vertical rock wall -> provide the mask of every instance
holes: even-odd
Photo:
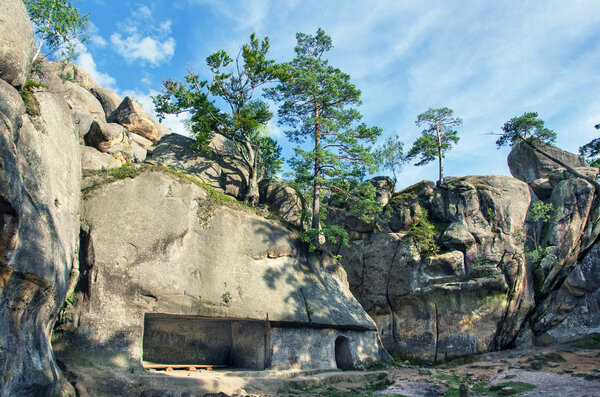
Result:
[[[48,92],[35,94],[39,105],[39,116],[29,116],[17,90],[25,80],[33,50],[33,33],[22,1],[8,0],[0,3],[0,136],[0,396],[31,396],[74,395],[72,387],[64,381],[56,365],[49,340],[53,324],[66,296],[69,278],[76,265],[78,246],[80,173],[80,162],[78,141],[68,105],[61,97]]]

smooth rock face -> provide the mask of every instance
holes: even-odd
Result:
[[[516,178],[528,183],[532,182],[539,179],[547,178],[552,171],[558,169],[563,169],[561,166],[544,156],[534,151],[531,147],[524,143],[519,143],[513,147],[508,157],[508,164],[511,174]],[[571,167],[590,167],[583,157],[576,155],[550,145],[543,149],[554,157],[560,160]]]
[[[143,355],[142,348],[144,316],[153,313],[221,318],[317,324],[375,330],[374,324],[346,289],[330,275],[313,267],[298,251],[296,238],[284,228],[252,213],[224,206],[208,198],[206,192],[195,184],[178,182],[171,174],[149,171],[133,179],[120,180],[87,193],[83,211],[84,235],[82,242],[82,276],[77,288],[83,299],[72,324],[78,325],[69,332],[76,341],[74,347],[95,352],[112,360],[122,356],[126,365],[139,365]],[[119,215],[115,216],[114,208],[119,208]]]
[[[248,175],[243,165],[222,155],[228,151],[228,145],[223,140],[223,136],[217,135],[215,140],[214,153],[208,154],[190,146],[194,143],[193,139],[175,133],[164,136],[153,148],[152,161],[158,164],[180,170],[196,177],[214,189],[221,191],[239,200],[243,199],[247,187]]]
[[[65,81],[63,84],[66,90],[64,94],[65,99],[73,106],[79,106],[87,110],[93,116],[103,121],[105,120],[104,111],[100,103],[90,91],[77,84],[70,81]]]
[[[513,178],[501,176],[446,178],[441,186],[437,187],[431,182],[424,182],[393,195],[386,209],[389,232],[354,230],[344,223],[351,237],[350,247],[339,247],[332,250],[339,253],[353,293],[376,322],[384,345],[388,351],[433,362],[485,351],[489,349],[508,345],[514,338],[526,314],[533,305],[533,289],[530,284],[523,246],[525,235],[524,223],[531,199],[527,185]],[[428,209],[432,221],[437,223],[442,254],[422,259],[408,231],[416,213],[422,208]],[[386,224],[382,224],[379,230],[386,230]]]
[[[280,183],[276,181],[264,180],[259,183],[259,194],[260,198],[259,202],[268,206],[270,211],[281,217],[284,220],[297,227],[302,227],[304,215],[306,210],[306,204],[301,194],[291,187]]]
[[[108,122],[121,124],[125,127],[132,133],[140,135],[153,142],[157,141],[164,135],[164,131],[159,128],[159,125],[150,114],[145,111],[136,101],[129,97],[126,97],[121,103],[116,110],[112,112],[108,119]]]
[[[44,92],[36,93],[42,115],[33,120],[24,115],[22,128],[13,131],[1,126],[2,166],[0,179],[2,190],[0,202],[2,220],[0,280],[0,368],[1,375],[0,396],[33,396],[75,395],[71,386],[65,382],[54,360],[49,339],[52,326],[65,299],[70,275],[76,269],[78,245],[80,166],[78,141],[68,106],[60,96]],[[12,140],[17,133],[19,142]]]
[[[35,52],[35,43],[33,31],[25,6],[21,0],[3,0],[0,4],[0,78],[11,85],[17,87],[22,86],[25,82],[26,77],[31,65],[33,56]]]
[[[108,119],[110,115],[113,111],[117,109],[122,100],[116,93],[108,89],[100,87],[92,87],[90,90],[93,95],[97,98],[103,108],[105,113],[105,117]]]
[[[103,153],[99,151],[93,147],[89,146],[81,146],[81,164],[82,170],[90,170],[94,171],[99,170],[116,168],[121,166],[121,162],[114,157],[107,153]]]

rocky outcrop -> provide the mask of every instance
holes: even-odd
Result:
[[[245,166],[228,156],[229,151],[233,150],[222,136],[217,135],[214,141],[212,154],[192,147],[194,140],[178,134],[165,135],[153,148],[152,161],[157,164],[180,170],[197,178],[212,188],[241,200],[244,196],[247,186],[248,176]]]
[[[0,78],[9,84],[16,87],[21,87],[25,82],[26,78],[31,66],[33,56],[35,51],[34,47],[35,43],[32,26],[29,20],[26,8],[21,0],[3,0],[0,6]]]
[[[106,119],[108,119],[110,115],[113,111],[117,109],[122,100],[116,93],[108,89],[100,87],[92,87],[90,90],[93,95],[97,98],[101,105],[104,110]]]
[[[549,177],[552,172],[558,170],[563,170],[565,169],[553,161],[537,152],[524,142],[520,142],[513,147],[508,157],[508,165],[511,173],[514,177],[523,181],[529,184],[539,198],[544,200],[549,198],[554,185],[550,186]],[[585,160],[583,156],[579,156],[563,150],[551,145],[545,145],[543,149],[545,151],[553,157],[574,168],[584,167],[589,168],[588,164]]]
[[[367,311],[377,322],[384,345],[390,352],[433,362],[507,346],[513,339],[534,301],[524,253],[524,223],[531,199],[528,186],[524,183],[508,177],[489,176],[482,177],[446,178],[440,187],[431,182],[423,182],[394,195],[385,209],[384,221],[373,231],[352,230],[346,222],[351,238],[350,247],[339,246],[334,252],[342,256],[341,261],[347,272],[351,290]],[[424,258],[409,231],[411,225],[423,209],[427,210],[438,231],[438,241],[443,254]]]
[[[99,151],[93,147],[89,146],[81,146],[81,164],[82,170],[86,171],[87,170],[91,171],[106,170],[119,167],[123,164],[114,157],[107,153],[103,153]]]
[[[106,152],[113,147],[120,144],[129,145],[130,141],[128,131],[121,125],[113,123],[107,123],[97,120],[93,121],[87,134],[85,135],[84,140],[87,146],[91,146],[102,152]]]
[[[108,118],[108,122],[121,124],[131,132],[140,135],[153,142],[158,141],[165,133],[165,131],[160,124],[155,121],[153,117],[142,108],[136,101],[129,97],[125,97],[117,109],[115,109]]]
[[[298,228],[302,228],[305,220],[307,208],[305,200],[298,191],[291,187],[273,180],[264,180],[259,183],[259,188],[260,204],[264,204],[268,206],[270,212],[275,214],[288,223]]]
[[[74,395],[73,390],[64,380],[54,360],[50,343],[50,334],[58,312],[65,299],[71,274],[76,274],[78,245],[80,164],[78,140],[67,103],[58,95],[47,92],[36,93],[41,116],[31,117],[24,114],[23,104],[17,91],[0,79],[0,107],[2,114],[0,142],[2,168],[0,174],[0,209],[2,221],[0,279],[0,396],[32,396]]]
[[[144,319],[154,314],[178,316],[199,316],[203,318],[269,321],[275,327],[281,323],[369,331],[374,338],[375,326],[348,290],[329,273],[320,270],[300,251],[296,237],[281,225],[263,218],[239,204],[209,196],[205,190],[170,173],[149,171],[132,179],[128,178],[86,191],[82,220],[82,274],[77,287],[77,302],[70,315],[70,325],[61,338],[69,345],[59,355],[78,350],[93,354],[96,362],[105,359],[124,366],[139,367],[144,356],[143,345]],[[376,343],[362,345],[364,354],[373,354]],[[284,351],[273,350],[273,363]],[[289,332],[280,331],[283,338]],[[119,207],[119,216],[113,211]],[[279,335],[274,329],[272,337]]]

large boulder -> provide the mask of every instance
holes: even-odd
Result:
[[[539,180],[546,180],[552,171],[564,168],[553,161],[537,152],[524,142],[520,142],[513,147],[508,157],[508,164],[510,172],[514,177],[523,181],[529,184],[535,181],[539,184],[543,183]],[[546,152],[571,167],[589,167],[583,156],[579,156],[563,150],[551,145],[547,145],[542,149]]]
[[[280,217],[285,221],[296,227],[302,228],[307,209],[305,200],[297,190],[287,185],[271,180],[264,180],[259,183],[259,194],[260,198],[259,203],[267,205],[270,211]]]
[[[31,66],[33,57],[35,50],[35,41],[32,26],[26,8],[21,0],[3,0],[0,4],[0,79],[4,80],[13,86],[18,87],[23,85]]]
[[[109,122],[121,124],[125,127],[132,133],[140,135],[153,142],[157,142],[166,132],[159,123],[134,100],[130,97],[125,97],[119,106],[111,114],[108,119]]]
[[[165,136],[155,144],[152,154],[152,161],[157,164],[177,169],[185,172],[196,177],[212,188],[241,200],[245,194],[248,183],[248,174],[244,165],[228,156],[231,147],[221,135],[216,135],[213,143],[211,152],[204,152],[192,146],[195,141],[187,137],[174,133]]]
[[[105,88],[99,87],[92,87],[90,90],[98,100],[102,106],[104,110],[107,120],[113,111],[117,109],[122,100],[116,93],[111,90]]]
[[[104,111],[100,103],[94,95],[88,90],[70,81],[65,81],[63,84],[65,89],[64,96],[68,103],[74,106],[79,106],[87,110],[94,117],[104,121],[105,119]]]
[[[96,148],[89,146],[81,146],[81,162],[82,170],[91,171],[105,170],[115,168],[121,166],[121,162],[111,155],[107,153],[100,152]]]
[[[92,123],[88,132],[84,137],[85,144],[88,146],[92,146],[102,152],[106,152],[111,148],[117,145],[129,145],[130,141],[128,131],[121,125],[113,123],[108,123],[98,120],[94,120]]]
[[[22,116],[22,123],[14,116],[23,111],[22,105],[11,106],[13,112],[2,109],[2,118],[12,123],[0,123],[0,150],[2,166],[0,173],[0,210],[2,221],[0,241],[0,320],[0,371],[1,375],[0,396],[37,396],[74,395],[73,389],[63,378],[55,362],[50,343],[51,329],[67,294],[69,277],[77,272],[80,187],[80,165],[78,140],[68,106],[61,96],[46,92],[40,92],[36,94],[40,109],[40,116],[33,119],[28,116]],[[17,99],[18,93],[1,84],[0,88],[1,96]]]

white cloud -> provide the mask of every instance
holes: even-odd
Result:
[[[171,36],[162,42],[154,38],[147,36],[143,37],[139,34],[135,33],[123,39],[119,33],[113,33],[110,38],[118,53],[129,63],[140,60],[149,62],[151,65],[156,66],[163,61],[171,59],[174,53],[175,47],[175,41]]]
[[[97,84],[103,87],[111,89],[115,89],[116,85],[116,82],[114,78],[108,74],[99,71],[95,62],[91,54],[88,50],[86,46],[81,43],[76,43],[76,51],[78,52],[78,56],[75,63],[83,68],[92,78]]]
[[[154,16],[151,8],[146,5],[142,5],[136,10],[132,11],[132,15],[126,20],[119,23],[120,33],[116,32],[110,35],[110,40],[117,52],[124,58],[127,63],[131,63],[138,61],[149,64],[152,66],[157,66],[161,63],[170,60],[174,54],[176,43],[175,39],[171,36],[172,20],[167,20],[159,21]]]

